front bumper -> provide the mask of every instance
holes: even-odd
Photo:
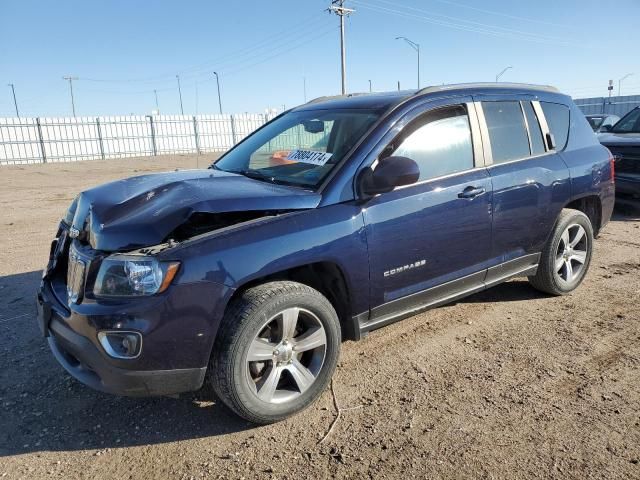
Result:
[[[47,339],[54,357],[69,374],[91,388],[113,394],[131,396],[147,396],[168,395],[197,390],[203,385],[208,360],[219,322],[217,312],[220,305],[211,298],[217,298],[220,303],[226,300],[227,287],[207,282],[195,285],[173,285],[163,298],[135,299],[126,304],[101,304],[97,302],[75,305],[70,310],[56,295],[58,289],[45,277],[37,294],[38,320],[41,331]],[[139,331],[144,338],[143,349],[139,357],[132,359],[118,359],[109,356],[97,340],[99,330],[114,330],[118,329]],[[198,296],[200,301],[206,299],[207,305],[197,304]]]
[[[49,346],[55,358],[65,370],[80,382],[96,390],[112,394],[130,396],[147,396],[168,395],[197,390],[202,386],[206,371],[206,367],[199,368],[164,370],[153,370],[143,371],[122,369],[108,364],[104,359],[103,355],[90,341],[74,332],[58,319],[52,318],[49,328],[50,334],[48,338]]]

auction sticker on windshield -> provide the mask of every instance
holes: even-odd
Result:
[[[297,161],[299,162],[312,164],[320,166],[325,165],[333,155],[330,153],[322,152],[318,151],[302,150],[292,150],[287,157],[287,160]]]

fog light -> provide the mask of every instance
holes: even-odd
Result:
[[[138,357],[141,353],[142,341],[142,337],[139,332],[121,331],[102,331],[98,333],[98,338],[106,353],[111,357],[125,359],[130,359]]]

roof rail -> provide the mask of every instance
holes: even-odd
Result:
[[[361,92],[353,92],[355,93],[350,93],[343,95],[331,95],[318,97],[306,102],[307,105],[321,102],[326,101],[353,97],[360,96],[374,95],[377,93]]]
[[[521,83],[491,82],[477,82],[475,83],[470,83],[452,84],[436,86],[431,86],[423,88],[417,91],[414,95],[420,95],[430,93],[471,88],[493,88],[497,89],[502,88],[507,88],[526,89],[550,92],[557,93],[561,92],[555,87],[547,85],[540,85]]]

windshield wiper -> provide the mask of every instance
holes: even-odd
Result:
[[[230,173],[234,173],[242,175],[252,179],[261,180],[265,180],[271,183],[279,183],[276,178],[271,175],[267,175],[258,171],[258,170],[254,169],[246,168],[248,169],[243,169],[239,171],[230,171]]]

